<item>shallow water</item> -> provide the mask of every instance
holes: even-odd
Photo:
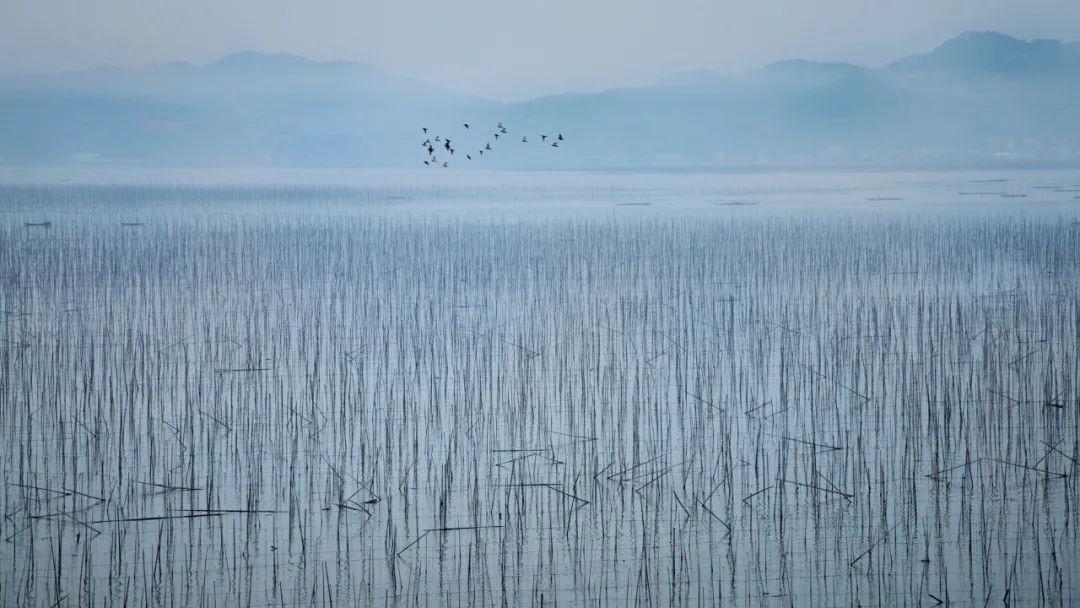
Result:
[[[0,470],[4,475],[0,605],[709,605],[1050,604],[1080,603],[1076,556],[1079,373],[1080,172],[610,175],[323,172],[93,172],[5,170],[0,188]]]

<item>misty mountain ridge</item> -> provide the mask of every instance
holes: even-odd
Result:
[[[888,66],[889,71],[935,71],[954,74],[1015,77],[1019,78],[1071,74],[1075,78],[1080,67],[1080,43],[1066,43],[1053,39],[1020,40],[995,32],[967,32],[944,43],[930,53],[908,57],[897,61]]]
[[[878,69],[837,62],[785,60],[736,75],[700,70],[672,75],[650,86],[550,96],[522,102],[502,103],[464,96],[438,86],[386,73],[365,63],[315,61],[289,54],[235,53],[205,65],[173,61],[135,70],[104,67],[54,74],[0,79],[0,163],[53,165],[100,162],[164,165],[310,166],[418,166],[424,158],[420,125],[459,136],[462,121],[484,126],[504,121],[513,133],[482,159],[453,158],[453,166],[487,168],[574,168],[818,164],[919,164],[1074,163],[1080,160],[1080,120],[1071,107],[1080,88],[1080,45],[1052,40],[1021,40],[994,32],[969,32],[947,41],[928,53],[904,58]],[[518,143],[517,134],[566,133],[568,141],[558,150]],[[475,129],[459,138],[459,147],[483,144],[485,133]]]

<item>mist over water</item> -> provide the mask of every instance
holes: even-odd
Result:
[[[837,173],[674,174],[7,170],[0,177],[0,472],[3,476],[0,569],[0,604],[7,606],[568,605],[1071,605],[1079,601],[1076,473],[1079,455],[1080,172]]]
[[[1080,4],[1072,0],[967,0],[888,3],[847,0],[394,1],[64,2],[0,3],[0,607],[430,606],[1080,606],[1077,465],[1080,461],[1080,212]]]
[[[620,170],[770,168],[899,169],[1074,167],[1080,159],[1080,120],[1071,103],[1080,93],[1080,44],[1068,40],[1020,39],[996,32],[953,33],[915,54],[896,56],[885,66],[813,61],[799,55],[736,73],[702,70],[672,73],[627,87],[502,102],[468,96],[363,63],[313,60],[289,54],[239,52],[202,64],[171,62],[134,69],[103,68],[0,79],[0,166],[263,168],[423,168],[427,138],[453,139],[456,153],[435,144],[433,167],[461,170]],[[542,137],[566,134],[557,149]]]

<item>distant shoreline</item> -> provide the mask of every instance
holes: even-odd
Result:
[[[40,174],[47,179],[63,180],[66,176],[74,184],[76,175],[97,174],[103,172],[115,174],[200,174],[204,175],[275,174],[316,176],[320,174],[363,175],[425,175],[452,174],[457,176],[530,175],[677,175],[681,174],[712,175],[807,174],[831,173],[844,174],[880,173],[885,174],[928,173],[936,174],[1053,171],[1080,170],[1080,158],[1073,161],[1043,162],[1017,162],[994,164],[971,163],[935,164],[882,164],[860,163],[751,165],[596,166],[584,168],[500,168],[469,170],[418,169],[400,166],[372,167],[325,166],[319,167],[248,165],[147,165],[128,163],[112,163],[65,165],[0,165],[0,184],[16,176],[20,182],[32,174]]]

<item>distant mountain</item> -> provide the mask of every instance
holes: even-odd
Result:
[[[389,75],[365,64],[345,62],[317,62],[291,55],[271,55],[247,52],[228,56],[204,67],[180,62],[152,66],[139,70],[101,68],[51,75],[13,78],[0,81],[0,157],[10,163],[123,162],[166,164],[288,165],[292,166],[395,165],[410,157],[418,145],[400,136],[403,124],[413,130],[425,120],[454,120],[464,112],[493,105],[414,80]]]
[[[908,57],[895,62],[887,67],[890,72],[934,72],[959,76],[996,76],[1016,78],[1050,77],[1080,77],[1080,43],[1065,44],[1058,40],[1042,39],[1024,41],[995,32],[967,32],[941,45],[930,53]]]
[[[848,64],[796,60],[780,62],[736,76],[697,70],[667,78],[651,87],[540,99],[513,106],[516,121],[561,122],[580,139],[575,149],[583,165],[764,165],[779,164],[956,165],[1080,163],[1080,114],[1073,109],[1080,90],[1080,45],[1047,40],[1023,41],[993,32],[962,34],[927,54],[906,58],[879,70]]]
[[[453,135],[462,154],[491,142],[496,150],[472,161],[446,156],[454,165],[508,168],[577,168],[751,165],[1080,163],[1080,114],[1073,109],[1080,89],[1080,44],[1048,40],[1024,41],[993,32],[964,33],[926,54],[903,58],[881,69],[798,60],[783,61],[738,75],[699,71],[676,74],[647,87],[553,96],[517,103],[501,103],[465,97],[435,86],[388,74],[368,65],[349,62],[316,62],[298,56],[238,53],[204,66],[175,62],[134,70],[107,68],[0,80],[0,162],[23,164],[118,162],[164,165],[346,166],[418,166],[423,158],[419,126]],[[558,150],[537,142],[540,133],[563,133],[567,140]],[[488,130],[501,120],[512,132],[497,142]],[[464,132],[461,122],[471,122],[475,128]],[[521,144],[520,135],[530,135],[530,144]]]

